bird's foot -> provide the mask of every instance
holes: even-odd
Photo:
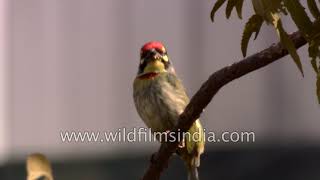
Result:
[[[185,147],[185,143],[184,139],[179,143],[178,148],[184,148]]]

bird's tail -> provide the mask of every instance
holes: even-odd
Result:
[[[197,156],[193,156],[190,160],[188,164],[188,180],[199,180],[198,169],[197,169],[200,165],[200,157],[199,155]]]
[[[197,167],[195,166],[191,166],[193,167],[189,167],[188,170],[188,180],[199,180]]]

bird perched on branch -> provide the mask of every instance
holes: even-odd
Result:
[[[139,115],[146,125],[154,132],[167,132],[173,129],[177,124],[178,117],[182,113],[189,102],[189,99],[181,82],[177,76],[165,48],[162,43],[153,41],[145,44],[141,49],[139,67],[138,72],[133,85],[133,93],[135,105]],[[199,180],[197,168],[200,164],[200,156],[204,150],[204,132],[199,120],[196,120],[187,133],[189,138],[185,138],[182,142],[177,151],[177,154],[184,160],[188,170],[188,180]]]

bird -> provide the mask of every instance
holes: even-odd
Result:
[[[186,91],[181,81],[177,76],[174,68],[170,60],[165,46],[160,41],[150,41],[143,45],[140,51],[140,58],[138,71],[133,83],[133,98],[136,109],[140,117],[148,128],[150,128],[152,132],[168,132],[174,128],[177,125],[179,116],[183,112],[189,101]],[[185,163],[188,171],[188,180],[199,180],[198,169],[197,169],[200,165],[200,156],[204,151],[204,130],[198,118],[188,131],[189,135],[188,139],[184,138],[181,145],[177,149],[176,154],[178,154]],[[193,135],[198,138],[189,138]]]
[[[27,158],[26,164],[27,174],[27,180],[53,180],[52,168],[50,163],[46,156],[40,153],[36,153],[29,155]]]

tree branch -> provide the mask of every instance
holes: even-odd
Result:
[[[287,55],[288,55],[288,51],[280,44],[282,43],[277,43],[262,51],[224,68],[221,69],[212,74],[207,81],[206,81],[192,98],[190,102],[185,109],[183,113],[179,117],[177,126],[172,131],[177,132],[179,128],[180,132],[186,132],[192,125],[195,120],[199,118],[203,110],[210,102],[215,95],[222,87],[230,82],[247,74],[251,72],[259,69]],[[162,143],[158,152],[153,155],[151,163],[143,177],[143,180],[159,180],[161,172],[165,169],[168,164],[170,156],[176,151],[176,149],[178,146],[179,142],[165,142],[167,143]],[[291,33],[290,37],[297,49],[301,47],[307,43],[300,32],[296,32],[292,34]],[[174,134],[178,136],[178,133]]]

